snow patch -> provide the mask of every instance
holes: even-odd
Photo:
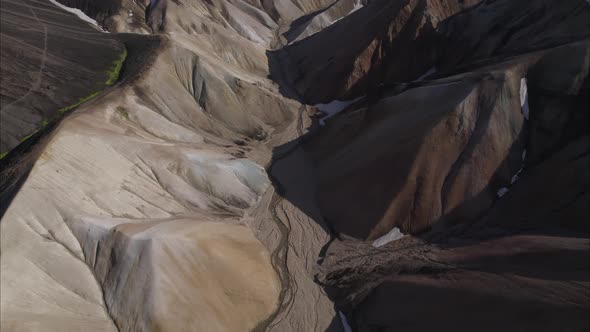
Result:
[[[324,126],[327,119],[339,113],[352,104],[358,101],[365,96],[362,96],[355,99],[347,101],[343,101],[335,100],[328,103],[323,104],[319,104],[313,105],[320,111],[321,111],[327,114],[319,120],[320,125]]]
[[[426,72],[418,78],[417,77],[416,81],[421,81],[425,78],[435,73],[436,72],[436,68],[434,66],[431,68]]]
[[[511,179],[511,185],[518,181],[520,178],[520,174],[523,170],[523,168],[521,168]]]
[[[362,8],[363,8],[364,5],[362,4],[361,0],[356,0],[353,9],[347,14],[349,15],[354,12]],[[586,0],[589,1],[590,3],[590,0]]]
[[[220,199],[228,204],[236,206],[252,206],[266,190],[270,182],[264,169],[257,164],[247,159],[232,159],[228,156],[198,151],[186,151],[186,158],[187,162],[180,165],[179,172],[192,187],[210,196]]]
[[[76,8],[68,7],[62,4],[55,0],[49,0],[50,2],[58,7],[75,15],[84,21],[96,27],[102,32],[108,33],[108,31],[107,31],[100,26],[96,21],[88,16],[82,11],[81,10]]]
[[[526,120],[530,119],[529,118],[529,112],[528,95],[527,82],[526,78],[521,78],[520,85],[520,94],[521,110]]]
[[[520,97],[521,111],[525,119],[529,121],[529,110],[528,97],[527,78],[521,78],[520,83]],[[510,186],[514,185],[520,178],[520,175],[524,172],[524,168],[527,151],[524,149],[521,156],[522,161],[522,165],[520,169],[513,175],[511,179]],[[497,192],[497,196],[501,197],[509,191],[509,189],[505,187],[501,187]]]
[[[510,186],[511,186],[515,183],[520,179],[520,175],[524,172],[524,165],[527,152],[525,148],[522,153],[522,164],[521,168],[517,171],[517,173],[512,176]],[[505,187],[504,187],[499,190],[498,189],[497,195],[498,197],[502,197],[505,193],[509,191],[509,189]]]
[[[512,178],[511,181],[511,185],[518,181],[520,179],[520,175],[524,170],[524,164],[526,156],[526,149],[524,149],[522,153],[522,166]]]
[[[400,231],[399,227],[394,227],[392,230],[385,235],[375,240],[372,244],[373,247],[377,248],[382,246],[390,242],[398,240],[406,236]]]
[[[504,187],[500,188],[497,192],[497,196],[500,197],[501,197],[506,194],[509,190],[508,188]]]
[[[353,7],[350,12],[347,13],[347,14],[332,21],[330,21],[330,18],[326,17],[324,12],[314,17],[312,20],[325,20],[327,21],[326,25],[317,31],[314,32],[308,35],[304,35],[297,38],[296,40],[298,40],[303,37],[303,38],[307,38],[318,33],[319,32],[339,21],[344,18],[350,15],[360,9],[364,7],[361,0],[356,0]]]
[[[328,26],[333,24],[348,16],[353,13],[362,8],[363,8],[364,5],[362,4],[361,0],[357,0],[354,5],[351,11],[349,12],[345,15],[332,21]],[[324,28],[325,30],[325,27]]]
[[[340,311],[338,311],[341,322],[343,326],[343,331],[346,332],[352,332],[352,329],[350,325],[349,325],[345,315]]]

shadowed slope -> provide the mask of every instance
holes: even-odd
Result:
[[[2,127],[0,152],[6,153],[35,131],[61,115],[58,111],[103,90],[113,75],[114,65],[124,52],[124,45],[108,34],[103,33],[69,13],[48,2],[26,0],[22,1],[2,0],[1,11],[2,19],[1,36],[2,40],[1,53],[1,83],[0,123]]]

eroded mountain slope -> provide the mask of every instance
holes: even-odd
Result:
[[[288,331],[315,326],[322,331],[332,324],[335,313],[331,302],[312,278],[311,267],[328,236],[314,230],[316,223],[302,215],[302,226],[317,236],[302,243],[306,256],[290,258],[283,268],[270,264],[285,259],[286,237],[269,206],[280,204],[263,167],[271,161],[271,147],[296,138],[302,105],[278,94],[278,87],[267,78],[266,45],[252,37],[264,35],[264,28],[250,36],[226,22],[221,9],[230,2],[203,3],[190,1],[168,3],[165,31],[155,57],[138,72],[129,72],[114,89],[82,107],[63,121],[45,143],[35,165],[2,218],[2,326],[8,330],[32,329],[57,330],[70,329],[169,330],[190,329],[228,331],[258,329]],[[91,12],[104,26],[124,31],[147,32],[125,20],[112,25],[101,22],[101,12]],[[86,316],[96,316],[100,323],[86,324]],[[120,9],[146,5],[122,2]],[[290,296],[285,294],[287,280],[291,281]],[[269,15],[261,15],[257,19],[264,22]],[[58,258],[61,264],[50,264]]]
[[[429,81],[387,86],[377,101],[359,101],[328,121],[327,128],[307,144],[317,163],[319,196],[329,223],[343,234],[329,246],[318,278],[339,307],[346,311],[352,328],[359,331],[394,330],[420,331],[437,328],[470,331],[474,329],[495,330],[526,330],[585,329],[590,323],[585,313],[590,305],[588,289],[590,243],[588,237],[590,214],[587,189],[590,185],[588,133],[588,28],[576,28],[590,12],[590,8],[584,2],[571,2],[531,22],[547,22],[552,14],[551,27],[543,26],[543,41],[538,40],[534,25],[520,29],[523,15],[517,14],[520,5],[506,1],[489,2],[451,18],[443,24],[450,26],[463,22],[460,30],[450,34],[458,42],[451,47],[457,55],[463,51],[458,40],[468,38],[474,41],[473,49],[464,55],[484,57],[449,64],[445,72],[434,73]],[[458,112],[445,110],[454,99],[456,88],[471,85],[496,85],[494,96],[478,93],[477,115],[469,121],[469,93],[465,94]],[[498,8],[505,10],[502,17],[516,22],[478,35],[465,21],[477,26],[498,12]],[[467,131],[469,142],[454,161],[450,172],[446,173],[445,160],[452,155],[447,148],[459,142]],[[396,234],[393,225],[413,234],[394,241],[371,241],[383,234]],[[437,120],[432,117],[405,127],[422,114],[438,111],[447,116]],[[578,36],[576,42],[558,37],[565,29]],[[358,214],[345,200],[370,208]],[[380,198],[392,197],[387,208],[379,210]],[[430,120],[437,124],[425,133],[423,128]],[[387,121],[417,111],[403,121]],[[422,98],[411,98],[426,89],[432,89]],[[411,317],[426,315],[434,320],[416,320]],[[513,116],[500,120],[500,116],[513,109]],[[344,235],[350,235],[370,241],[356,241]],[[499,106],[486,116],[485,108]],[[503,43],[492,36],[508,36]],[[375,220],[366,217],[380,210]],[[363,150],[346,149],[362,144]],[[388,185],[381,185],[384,179],[392,180]],[[445,181],[430,181],[439,176]],[[489,174],[485,169],[494,164]]]
[[[578,25],[590,11],[582,0],[560,4],[555,11],[542,11],[547,1],[530,5],[551,38],[535,41],[541,25],[533,25],[522,33],[533,42],[520,50],[517,46],[494,54],[487,45],[470,49],[479,56],[455,64],[444,56],[457,39],[490,40],[522,27],[517,14],[522,5],[509,1],[386,1],[231,0],[121,1],[95,2],[64,0],[65,5],[80,8],[125,42],[132,55],[118,83],[106,93],[81,106],[35,147],[39,155],[1,220],[1,330],[195,331],[341,331],[351,325],[354,330],[422,330],[439,326],[471,331],[483,324],[492,328],[554,330],[560,322],[568,328],[582,327],[588,306],[587,221],[588,149],[584,108],[588,95],[588,30]],[[317,109],[292,98],[298,95],[309,104],[352,96],[361,97],[320,126]],[[505,23],[493,32],[476,27],[487,13]],[[386,234],[400,235],[398,228],[413,233],[393,242],[372,240]],[[570,29],[578,29],[565,46],[555,42]],[[475,28],[457,31],[453,22],[467,22]],[[429,70],[440,61],[448,64],[442,72]],[[534,313],[544,316],[543,322],[526,319]],[[492,311],[502,309],[506,319],[498,320]],[[351,38],[331,38],[342,33]],[[477,307],[483,309],[466,319]]]

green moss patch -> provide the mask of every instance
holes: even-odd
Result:
[[[107,72],[107,79],[104,83],[105,87],[114,85],[117,81],[124,63],[127,57],[128,53],[125,47],[120,57],[113,62],[111,68]],[[78,99],[77,103],[58,109],[57,112],[63,116],[67,112],[76,108],[85,102],[101,94],[104,91],[97,91]],[[37,132],[45,127],[55,120],[43,119],[39,124],[36,130],[20,139],[21,143],[27,140],[37,133]],[[119,106],[116,111],[123,117],[127,119],[129,115],[125,108]],[[4,158],[10,151],[0,152],[0,159]]]
[[[24,142],[25,141],[31,137],[39,131],[37,130],[36,130],[31,133],[25,136],[20,139],[20,142]]]
[[[123,107],[122,106],[118,106],[117,108],[116,106],[116,111],[119,115],[128,120],[129,119],[129,115],[127,110]]]
[[[128,54],[127,50],[125,47],[124,50],[119,59],[115,60],[113,63],[111,68],[108,73],[107,80],[105,83],[107,86],[111,86],[116,82],[119,77],[122,67]]]
[[[73,109],[79,106],[83,103],[97,96],[103,92],[101,91],[97,91],[85,97],[79,98],[78,102],[74,104],[64,107],[58,110],[58,112],[63,114],[64,113]]]
[[[128,53],[126,47],[118,59],[114,61],[111,68],[107,73],[107,79],[105,83],[104,82],[105,86],[112,86],[118,79],[123,65],[127,57]],[[62,114],[75,108],[79,106],[83,103],[97,96],[103,92],[101,91],[97,91],[85,97],[79,98],[78,102],[74,104],[64,107],[57,111]]]

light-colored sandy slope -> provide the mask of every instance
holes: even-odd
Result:
[[[64,123],[48,145],[2,220],[2,244],[3,330],[12,324],[17,331],[30,321],[38,321],[43,330],[50,330],[44,314],[53,315],[61,325],[54,330],[89,328],[94,315],[112,325],[105,314],[102,287],[108,310],[121,330],[153,330],[157,328],[173,331],[181,329],[232,331],[253,327],[276,307],[280,283],[270,263],[270,254],[240,219],[241,209],[255,204],[260,194],[267,189],[269,182],[262,168],[253,162],[199,146],[200,136],[187,134],[175,127],[174,136],[191,144],[163,140],[147,133],[134,124],[128,125],[136,115],[133,108],[124,104],[129,113],[128,119],[114,110],[115,105],[104,102],[87,108]],[[28,307],[15,307],[14,303],[26,298],[23,293],[29,292],[39,311],[30,312]],[[25,271],[27,278],[19,277]],[[97,325],[97,331],[106,329]],[[124,96],[109,96],[116,99]]]
[[[75,111],[54,131],[30,174],[1,220],[2,285],[2,331],[118,330],[123,331],[245,331],[257,328],[275,331],[324,331],[332,324],[335,313],[331,302],[313,279],[313,266],[328,237],[320,225],[276,194],[264,167],[271,161],[272,148],[300,136],[302,109],[297,102],[284,98],[268,78],[266,51],[273,22],[267,15],[237,2],[213,2],[181,1],[181,5],[169,4],[167,29],[162,48],[153,64],[131,85],[125,84]],[[230,15],[234,23],[224,17],[233,5],[241,11]],[[290,184],[303,191],[303,182]],[[240,26],[252,27],[252,31],[240,30]]]
[[[311,13],[318,13],[334,5],[334,0],[217,0],[205,1],[183,0],[159,0],[157,8],[151,15],[157,22],[149,27],[143,19],[146,6],[151,1],[117,0],[108,0],[112,2],[118,2],[116,10],[111,9],[108,16],[101,12],[100,6],[91,6],[100,22],[114,31],[124,31],[138,33],[149,33],[150,29],[155,29],[165,33],[180,32],[208,34],[217,33],[238,35],[238,39],[233,39],[231,43],[240,43],[241,38],[258,45],[269,46],[277,34],[275,30],[280,26],[288,26],[294,20]],[[82,0],[61,0],[79,8],[87,8],[88,4]],[[166,23],[161,25],[160,9],[166,7]],[[344,0],[348,3],[354,0]]]

